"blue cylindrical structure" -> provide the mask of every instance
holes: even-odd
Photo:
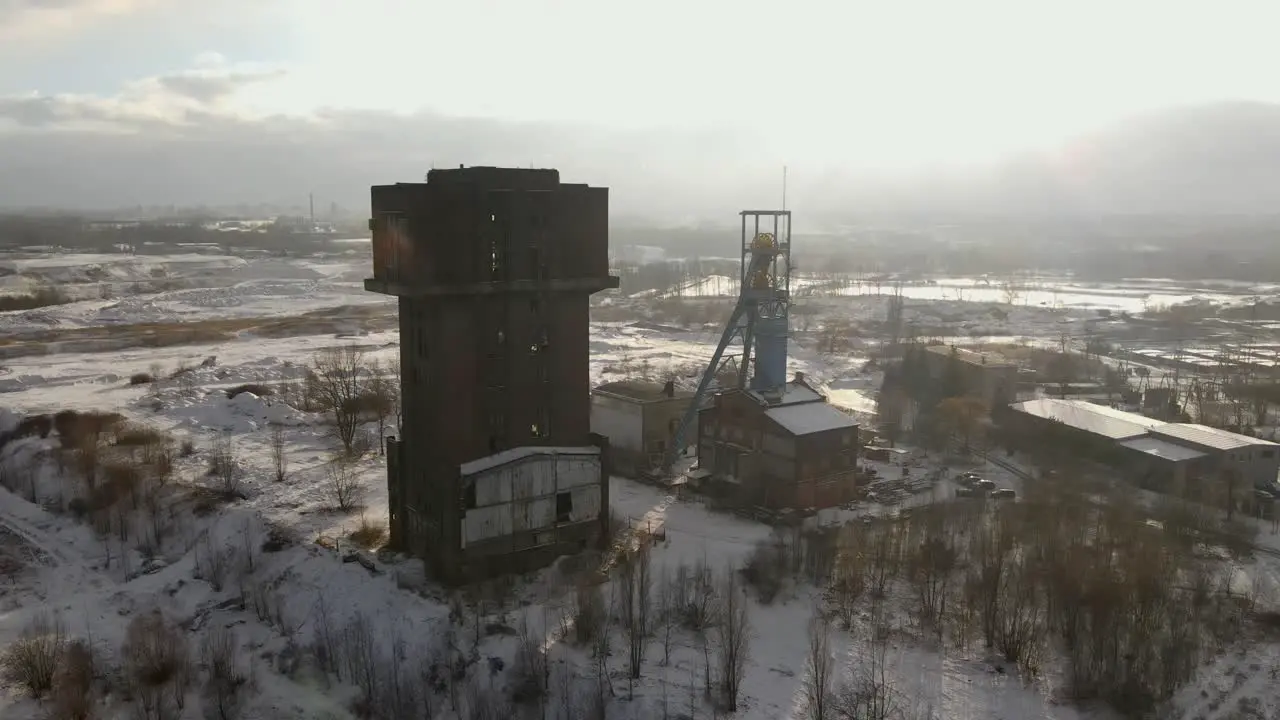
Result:
[[[755,358],[754,372],[750,384],[752,389],[761,390],[780,388],[787,383],[788,318],[784,315],[780,317],[762,317],[756,319],[754,330]]]

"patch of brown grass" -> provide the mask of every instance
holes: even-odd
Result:
[[[349,534],[349,539],[361,547],[370,550],[381,547],[388,540],[388,531],[384,524],[369,520],[362,515],[359,527]]]
[[[280,338],[311,334],[364,331],[375,332],[394,328],[398,321],[395,306],[370,305],[324,309],[296,316],[222,319],[182,323],[140,323],[99,327],[55,330],[39,330],[11,333],[0,339],[0,357],[20,357],[58,352],[58,346],[73,345],[78,351],[93,352],[93,342],[102,342],[105,349],[116,350],[133,347],[167,347],[191,344],[203,344],[234,340],[242,333],[251,333],[257,337]]]

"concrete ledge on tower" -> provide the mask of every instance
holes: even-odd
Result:
[[[453,285],[424,285],[368,278],[363,282],[366,291],[402,297],[434,297],[454,295],[482,295],[521,292],[585,292],[592,293],[620,287],[620,278],[616,276],[538,281],[487,282]]]

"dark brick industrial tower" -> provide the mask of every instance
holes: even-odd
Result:
[[[400,442],[389,443],[388,476],[391,540],[393,545],[428,559],[433,574],[454,582],[536,566],[599,541],[608,525],[607,440],[590,432],[589,341],[589,295],[619,284],[608,272],[608,189],[559,182],[559,171],[477,167],[430,171],[426,182],[376,186],[371,189],[374,277],[365,281],[366,290],[399,297],[403,410]]]

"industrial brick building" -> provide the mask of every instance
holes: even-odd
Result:
[[[609,438],[612,467],[617,474],[633,477],[654,473],[658,470],[682,417],[692,402],[693,392],[676,390],[673,383],[660,384],[641,381],[627,380],[607,383],[595,388],[592,394],[591,425],[592,431]]]
[[[608,189],[560,183],[558,171],[478,167],[430,171],[426,182],[376,186],[371,189],[374,272],[365,289],[399,297],[403,411],[400,441],[389,443],[388,478],[391,544],[427,559],[433,573],[451,582],[532,567],[599,541],[608,521],[608,441],[590,430],[588,318],[590,294],[619,285],[608,273]]]
[[[925,348],[924,359],[930,380],[936,385],[940,386],[949,380],[948,373],[954,372],[964,394],[979,398],[990,409],[1013,402],[1016,395],[1018,376],[1018,367],[998,356],[945,345],[932,345]]]
[[[699,472],[711,482],[735,486],[734,498],[742,504],[772,508],[825,508],[845,503],[854,496],[858,446],[858,426],[852,417],[828,404],[825,397],[805,383],[802,376],[780,388],[765,390],[731,389],[718,393],[711,404],[699,411],[698,436]]]

